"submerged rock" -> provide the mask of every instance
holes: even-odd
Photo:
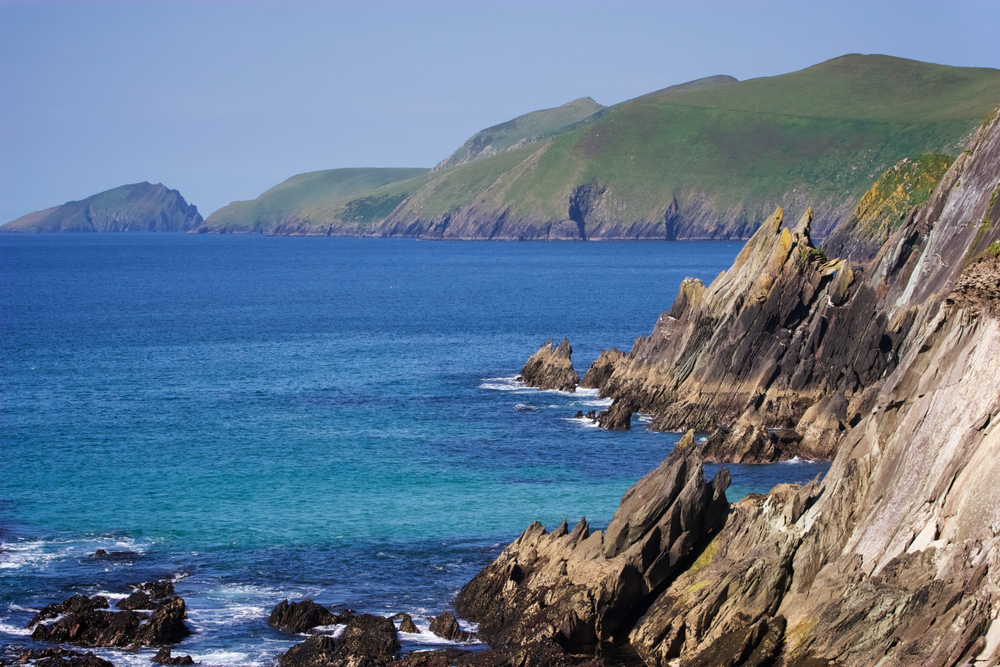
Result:
[[[521,371],[520,375],[521,381],[530,387],[536,387],[543,390],[553,389],[562,391],[575,392],[576,386],[580,380],[579,376],[573,368],[571,361],[572,349],[567,338],[556,347],[550,338],[539,350],[528,359]]]
[[[336,618],[332,613],[322,606],[309,599],[290,604],[287,599],[277,605],[272,611],[268,619],[268,625],[293,633],[302,633],[318,626],[330,625],[336,623]]]

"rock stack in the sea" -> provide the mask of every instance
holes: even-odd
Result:
[[[556,390],[574,392],[580,380],[579,376],[572,366],[571,358],[572,350],[568,339],[564,339],[559,345],[554,345],[550,338],[539,350],[528,359],[521,371],[519,378],[525,385],[543,390]]]
[[[451,641],[460,642],[466,642],[475,638],[477,634],[462,630],[457,620],[452,612],[446,611],[437,617],[429,619],[430,623],[429,629],[434,634],[440,637]]]
[[[168,581],[138,586],[131,595],[118,603],[119,612],[110,611],[107,599],[102,596],[89,597],[81,595],[74,596],[61,603],[48,605],[32,618],[26,627],[32,630],[31,638],[36,641],[65,642],[91,647],[136,647],[145,646],[158,647],[176,643],[191,634],[185,623],[186,609],[184,599],[173,595],[173,585]],[[48,619],[56,619],[53,623],[43,624]],[[152,614],[136,610],[151,610]]]
[[[921,665],[992,667],[1000,664],[1000,484],[1000,390],[995,381],[1000,336],[1000,113],[994,113],[938,185],[929,202],[894,231],[863,274],[846,283],[850,293],[836,291],[836,278],[816,286],[829,300],[817,325],[811,300],[789,299],[787,308],[804,308],[799,324],[784,332],[760,321],[782,281],[792,281],[785,258],[776,274],[762,274],[759,294],[737,290],[736,329],[745,339],[722,345],[729,332],[684,326],[690,307],[703,314],[693,321],[710,322],[705,288],[690,284],[682,289],[683,304],[637,350],[692,349],[688,372],[730,364],[733,374],[751,381],[765,376],[803,378],[800,390],[831,371],[818,362],[842,357],[845,348],[869,352],[873,333],[908,331],[906,342],[885,342],[882,362],[860,357],[852,372],[870,372],[884,362],[879,380],[864,390],[863,411],[855,412],[857,396],[836,391],[790,415],[818,430],[840,432],[830,443],[837,455],[822,484],[780,485],[764,496],[751,494],[723,510],[702,502],[684,502],[688,489],[716,487],[690,477],[702,470],[698,449],[689,443],[628,492],[606,533],[589,535],[583,522],[570,534],[564,525],[549,535],[535,523],[458,594],[456,609],[479,624],[479,635],[512,656],[518,647],[546,641],[572,652],[601,651],[604,643],[634,651],[647,666],[850,667]],[[789,366],[747,376],[742,367],[757,368],[755,354],[769,351],[766,330],[791,353],[815,335],[818,375],[798,374],[806,360],[796,351]],[[686,403],[690,415],[719,410],[733,396]],[[860,315],[863,301],[893,305],[864,323]],[[612,377],[624,381],[642,357],[634,352]],[[750,403],[765,414],[775,396],[770,386]],[[699,356],[708,349],[740,353],[720,361]],[[734,275],[758,252],[752,248],[738,257]],[[852,340],[825,336],[843,326],[855,333]],[[691,539],[673,525],[698,523]],[[683,338],[700,336],[715,343],[690,345]],[[720,382],[708,387],[720,394],[735,388]],[[760,425],[748,417],[742,437]],[[762,251],[776,252],[776,246],[757,239]],[[679,493],[680,459],[687,466]],[[728,298],[713,282],[713,298]],[[806,270],[822,277],[823,264]]]

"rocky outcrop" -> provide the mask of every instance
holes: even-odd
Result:
[[[336,638],[324,635],[312,635],[306,641],[291,648],[278,658],[278,666],[283,667],[370,667],[387,665],[400,649],[395,626],[389,618],[363,614],[349,619],[343,632]]]
[[[495,648],[507,650],[540,642],[555,644],[575,653],[593,647],[596,643],[622,641],[633,623],[659,588],[672,577],[698,545],[702,544],[724,520],[728,508],[724,492],[729,482],[728,473],[722,470],[710,484],[705,481],[701,460],[693,443],[693,434],[689,434],[665,462],[628,491],[606,532],[592,532],[583,518],[571,532],[565,523],[550,533],[536,521],[490,565],[461,590],[455,600],[456,611],[479,624],[479,636]]]
[[[576,387],[580,380],[579,376],[573,368],[571,360],[572,348],[567,338],[557,346],[553,344],[553,340],[549,339],[539,350],[528,359],[521,371],[519,378],[527,386],[547,390],[553,389],[562,391],[575,392]]]
[[[201,225],[202,217],[195,206],[187,203],[178,191],[169,189],[162,185],[144,182],[119,187],[84,199],[23,216],[0,227],[0,232],[25,233],[86,232],[187,232]]]
[[[600,544],[589,548],[590,577],[581,577],[575,554],[587,541],[570,550],[564,529],[548,536],[534,525],[460,593],[457,605],[469,589],[478,595],[460,609],[480,622],[481,635],[501,644],[542,633],[574,651],[590,625],[563,619],[601,617],[585,610],[627,599],[631,607],[615,614],[616,628],[607,634],[594,622],[594,641],[621,641],[626,633],[629,645],[648,666],[703,665],[813,667],[832,664],[841,667],[925,665],[984,667],[1000,666],[1000,487],[993,482],[1000,473],[1000,390],[993,377],[1000,352],[999,266],[991,249],[1000,245],[1000,150],[1000,128],[995,114],[971,143],[970,153],[950,168],[927,203],[889,238],[861,278],[883,305],[886,321],[908,320],[908,332],[892,366],[865,391],[864,408],[851,416],[852,397],[835,395],[809,416],[809,425],[826,431],[823,414],[848,416],[829,474],[805,486],[780,485],[765,496],[752,494],[720,511],[725,518],[645,596],[624,585],[607,599],[591,593],[605,580],[609,548],[623,533],[619,519],[643,489],[643,509],[666,506],[675,486],[659,483],[663,470],[654,471],[630,490]],[[704,303],[704,290],[688,286],[687,304]],[[650,524],[644,511],[631,511],[637,530]],[[701,469],[694,446],[686,442],[686,460]],[[697,333],[683,328],[670,330],[680,336]],[[683,342],[665,339],[663,347]]]
[[[121,647],[162,646],[179,642],[191,633],[184,622],[186,611],[184,599],[174,596],[165,598],[153,597],[154,604],[144,590],[139,589],[119,603],[120,612],[108,611],[107,599],[101,596],[90,598],[78,594],[60,604],[48,605],[32,618],[27,627],[33,628],[32,639],[37,641],[64,642],[93,647]],[[173,586],[169,581],[143,585],[146,591],[151,591],[154,595],[168,591],[173,592]],[[156,607],[152,615],[137,613],[132,609],[148,609]],[[45,625],[41,621],[56,618],[55,622]],[[143,618],[147,615],[148,619],[143,624]]]
[[[315,627],[334,624],[338,621],[335,616],[325,608],[309,599],[290,604],[287,599],[277,605],[272,611],[268,619],[268,625],[288,632],[297,633],[306,632]]]

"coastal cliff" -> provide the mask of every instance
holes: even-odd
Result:
[[[720,304],[756,309],[749,321],[782,317],[764,307],[776,295],[811,291],[823,300],[785,301],[789,311],[850,307],[863,298],[882,304],[882,311],[856,334],[860,358],[871,327],[893,340],[882,366],[867,366],[880,380],[849,396],[838,383],[824,388],[851,415],[830,442],[835,461],[822,483],[778,486],[765,496],[752,494],[732,505],[725,504],[726,474],[706,483],[699,453],[690,432],[663,464],[631,488],[606,531],[591,532],[585,521],[549,532],[535,523],[458,594],[455,608],[480,625],[480,636],[507,650],[546,642],[574,655],[632,654],[651,667],[674,665],[785,666],[1000,665],[1000,486],[1000,389],[994,381],[1000,349],[1000,129],[995,113],[940,181],[928,202],[897,229],[862,273],[813,256],[806,215],[792,231],[772,222],[710,288],[689,283],[650,339],[641,339],[631,355],[608,353],[596,374],[633,367],[645,351],[682,350],[701,334],[711,342],[720,325],[708,318]],[[760,353],[718,340],[712,349],[726,355],[730,374],[745,362],[751,366],[740,386],[770,375],[753,362]],[[794,327],[778,342],[790,349],[814,329]],[[718,414],[739,399],[728,397],[690,414]],[[684,378],[694,376],[706,343],[690,359]],[[748,286],[737,280],[745,267],[757,268]],[[756,409],[781,397],[765,391]],[[645,369],[637,379],[648,382],[659,377]],[[833,329],[834,311],[826,311],[826,326]],[[797,252],[801,265],[788,266]]]
[[[23,216],[0,227],[0,232],[15,233],[97,232],[187,232],[201,225],[203,221],[195,206],[188,204],[177,190],[168,189],[163,185],[144,182],[119,187],[100,193],[79,201],[74,201]]]

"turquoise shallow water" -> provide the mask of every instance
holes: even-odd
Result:
[[[573,394],[527,390],[512,381],[523,362],[547,338],[569,336],[580,374],[604,346],[628,349],[636,335],[648,333],[687,275],[709,280],[731,264],[739,243],[567,244],[433,243],[399,240],[163,235],[0,237],[0,360],[3,469],[0,475],[0,643],[23,643],[30,610],[77,592],[124,594],[128,582],[163,576],[176,578],[197,633],[178,648],[209,664],[268,664],[295,640],[267,628],[266,615],[281,599],[311,596],[323,603],[376,612],[440,613],[462,584],[534,519],[550,526],[585,515],[598,526],[609,521],[623,492],[669,453],[678,436],[645,431],[639,419],[630,433],[607,433],[569,418],[607,403],[589,392]],[[804,481],[827,469],[824,463],[734,467],[730,499],[785,481]],[[121,561],[96,561],[85,556],[99,547],[134,552]],[[108,653],[114,663],[148,664],[149,655]],[[409,648],[435,641],[425,633],[405,639]]]

